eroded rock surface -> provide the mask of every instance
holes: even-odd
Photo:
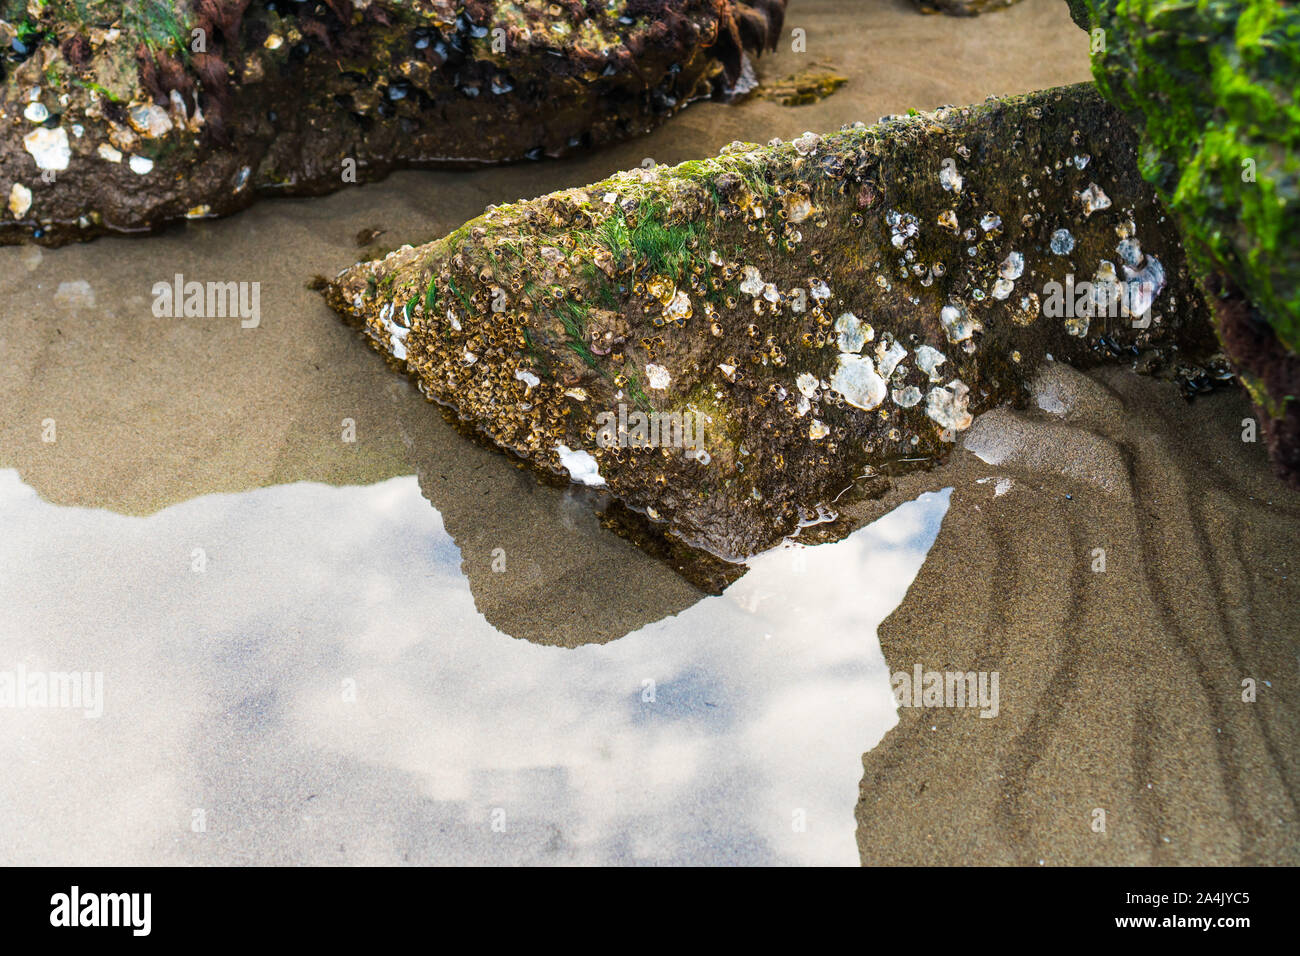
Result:
[[[321,2],[226,0],[0,0],[0,243],[32,238],[55,243],[111,231],[144,231],[173,220],[225,214],[245,206],[260,192],[315,194],[384,174],[397,166],[467,165],[551,156],[639,134],[693,100],[740,76],[744,53],[776,44],[786,0],[629,0],[541,3],[534,0],[325,0]]]
[[[1024,397],[1027,383],[1047,354],[1076,365],[1133,360],[1142,350],[1195,349],[1209,337],[1205,306],[1190,281],[1174,226],[1137,172],[1133,131],[1089,84],[904,117],[763,146],[735,142],[714,159],[621,173],[601,183],[490,210],[449,237],[344,270],[325,292],[334,307],[365,328],[372,343],[415,377],[424,393],[541,471],[603,488],[674,537],[727,559],[742,558],[831,517],[841,497],[874,493],[889,473],[936,463],[979,411]]]

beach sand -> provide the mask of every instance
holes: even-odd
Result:
[[[998,410],[976,424],[966,441],[999,464],[962,450],[949,466],[898,481],[886,502],[937,484],[955,487],[943,529],[903,604],[880,628],[881,647],[892,670],[995,671],[1001,676],[999,716],[983,720],[974,709],[899,708],[900,724],[865,758],[857,839],[866,864],[1295,864],[1300,861],[1300,710],[1293,690],[1300,675],[1297,638],[1295,544],[1300,536],[1300,497],[1271,476],[1262,444],[1242,442],[1242,422],[1252,414],[1241,393],[1219,393],[1187,405],[1174,387],[1115,368],[1087,376],[1058,367],[1057,374],[1075,394],[1071,413]],[[1243,702],[1243,680],[1253,680],[1257,699]]]
[[[498,628],[520,639],[571,646],[608,640],[697,603],[702,595],[668,567],[600,528],[582,492],[541,485],[503,456],[465,439],[335,318],[306,284],[313,274],[331,275],[366,254],[443,235],[492,204],[591,182],[648,158],[667,164],[712,153],[734,139],[764,142],[892,113],[1088,80],[1087,41],[1060,0],[1031,0],[975,20],[919,15],[907,0],[793,0],[786,26],[807,30],[807,53],[782,50],[759,61],[760,75],[772,81],[819,63],[850,79],[829,99],[795,108],[756,98],[739,105],[695,104],[653,135],[578,159],[460,173],[408,172],[320,199],[267,201],[230,220],[191,223],[150,239],[110,239],[54,250],[0,248],[0,461],[54,503],[144,515],[200,495],[302,481],[361,485],[413,472],[457,541],[478,609]],[[1073,418],[1061,421],[1036,411],[996,414],[985,440],[1030,433],[1042,460],[988,465],[966,451],[939,470],[898,479],[887,497],[846,511],[845,525],[858,525],[926,490],[953,486],[952,505],[935,546],[903,604],[880,630],[890,667],[1000,671],[1002,703],[997,719],[981,720],[974,711],[900,710],[900,725],[865,757],[858,837],[863,863],[1158,863],[1297,862],[1296,584],[1291,569],[1300,500],[1270,476],[1261,445],[1240,442],[1246,400],[1229,392],[1186,405],[1169,386],[1117,371],[1063,378],[1079,395]],[[190,279],[261,282],[261,325],[153,317],[150,289],[180,272]],[[369,251],[352,237],[370,226],[386,230]],[[489,572],[496,548],[510,555],[507,574]],[[1258,681],[1258,701],[1241,702],[1242,679]],[[1092,548],[1106,548],[1107,571],[1091,572]],[[44,420],[55,419],[58,442],[41,441]],[[1106,810],[1107,832],[1093,833],[1094,809]],[[345,418],[355,422],[356,442],[341,441]]]

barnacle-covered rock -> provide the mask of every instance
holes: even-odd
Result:
[[[804,526],[831,519],[838,499],[881,490],[881,475],[937,462],[980,410],[1021,397],[1045,356],[1078,364],[1132,359],[1139,349],[1178,343],[1185,354],[1210,335],[1204,304],[1191,285],[1175,231],[1137,170],[1133,132],[1089,84],[883,121],[763,147],[736,142],[711,159],[621,173],[601,183],[491,210],[443,239],[341,272],[325,293],[333,307],[365,328],[371,342],[414,376],[424,393],[539,470],[601,487],[678,539],[727,559],[744,558]],[[1072,235],[1068,251],[1052,238],[1063,229]],[[1133,302],[1145,307],[1142,316],[1121,314]]]
[[[108,231],[140,232],[173,220],[225,214],[247,205],[260,193],[313,194],[373,178],[399,166],[469,165],[553,156],[642,133],[681,107],[739,78],[745,53],[776,45],[786,0],[554,0],[337,0],[268,2],[235,0],[0,0],[0,197],[19,197],[0,208],[0,244],[28,237],[55,243]]]
[[[1272,457],[1280,476],[1300,485],[1300,167],[1300,7],[1277,0],[1142,0],[1070,0],[1072,17],[1089,33],[1094,75],[1101,93],[1131,119],[1141,135],[1141,170],[1177,218],[1187,252],[1212,301],[1223,345],[1261,414]]]

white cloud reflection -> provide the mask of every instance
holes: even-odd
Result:
[[[727,592],[603,646],[567,649],[529,644],[498,632],[477,613],[454,543],[411,476],[359,488],[296,484],[195,499],[145,518],[47,504],[10,469],[0,472],[0,668],[104,671],[104,717],[91,721],[72,711],[0,709],[0,811],[7,826],[0,859],[5,864],[278,863],[857,863],[854,814],[863,753],[897,721],[875,627],[900,602],[938,531],[949,493],[927,494],[836,544],[769,551]],[[612,592],[635,585],[612,571],[589,586]],[[206,572],[190,570],[195,547],[206,553]],[[206,833],[190,829],[195,809],[206,814]],[[356,680],[357,701],[343,701],[344,680]],[[505,833],[492,829],[495,809],[504,813]],[[654,680],[654,703],[642,701],[646,680]]]

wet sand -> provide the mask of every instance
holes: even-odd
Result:
[[[760,76],[779,78],[821,62],[851,81],[814,106],[786,107],[757,98],[737,106],[697,103],[651,136],[576,160],[461,173],[409,172],[321,199],[267,201],[232,219],[192,224],[146,240],[109,239],[56,250],[0,248],[0,461],[51,502],[144,516],[201,495],[307,481],[354,486],[414,473],[460,549],[476,606],[492,624],[516,638],[568,646],[607,641],[696,604],[703,596],[673,571],[600,528],[580,492],[540,485],[502,456],[464,439],[342,325],[305,284],[315,274],[332,275],[364,254],[352,238],[365,227],[385,229],[372,251],[442,235],[491,204],[590,182],[647,158],[669,163],[712,153],[732,139],[764,141],[886,114],[1087,80],[1087,43],[1060,0],[1034,0],[973,20],[918,15],[907,0],[793,0],[787,27],[807,29],[807,54],[782,51],[759,61]],[[955,487],[940,536],[903,604],[881,629],[881,644],[890,667],[1002,671],[1001,716],[983,721],[972,711],[899,710],[900,725],[865,757],[857,841],[865,863],[1296,862],[1296,583],[1289,570],[1300,502],[1268,474],[1261,446],[1240,443],[1241,395],[1217,395],[1188,407],[1167,387],[1120,372],[1105,374],[1077,421],[1038,423],[1036,411],[1008,417],[993,435],[1007,435],[1026,416],[1053,455],[1035,465],[987,465],[965,452],[941,470],[900,480],[884,501],[861,506],[845,519],[859,524],[926,490]],[[242,330],[237,320],[159,319],[150,314],[150,288],[178,273],[199,280],[261,282],[261,325]],[[1240,703],[1240,681],[1259,681],[1259,701]],[[1107,548],[1107,572],[1089,571],[1093,547]],[[1095,808],[1107,810],[1107,833],[1090,830]],[[1012,477],[1012,489],[997,497],[990,477]],[[57,442],[40,440],[45,419],[56,420]],[[344,418],[355,421],[356,442],[341,441]],[[507,573],[489,570],[497,548],[506,555]],[[95,299],[77,301],[82,280]]]
[[[965,442],[996,464],[963,450],[949,466],[899,483],[885,503],[939,480],[955,488],[944,527],[904,602],[880,628],[880,644],[891,669],[999,671],[1001,702],[997,719],[980,719],[973,709],[899,708],[900,724],[864,760],[857,838],[865,864],[1297,864],[1300,860],[1300,729],[1296,543],[1300,538],[1300,496],[1273,479],[1262,445],[1242,442],[1242,421],[1252,414],[1241,393],[1217,393],[1187,405],[1174,387],[1115,368],[1088,376],[1057,366],[1068,413],[998,410],[976,423]],[[1243,680],[1254,681],[1257,700],[1243,702]],[[1092,829],[1099,809],[1105,811],[1105,832]]]

